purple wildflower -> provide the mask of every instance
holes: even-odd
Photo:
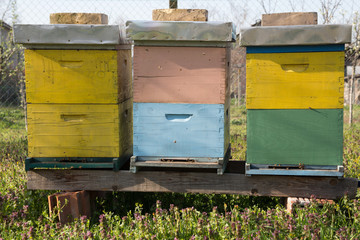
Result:
[[[99,222],[102,223],[104,222],[105,218],[105,214],[101,214],[99,217]]]
[[[89,230],[88,230],[85,235],[85,239],[92,238],[93,238],[93,233]]]

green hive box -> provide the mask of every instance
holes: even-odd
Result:
[[[335,170],[342,165],[343,143],[343,109],[292,109],[288,110],[280,109],[262,110],[248,109],[247,114],[247,162],[248,166],[255,167],[256,174],[260,174],[259,169],[266,169],[261,173],[271,170],[271,174],[276,174],[277,169],[280,176],[283,170],[301,170],[300,175],[306,175],[306,169],[316,168],[320,171],[319,175],[327,175],[325,170]],[[317,175],[313,170],[311,175]],[[251,170],[246,173],[251,174]],[[296,171],[291,171],[296,175]],[[340,173],[335,171],[335,175]]]

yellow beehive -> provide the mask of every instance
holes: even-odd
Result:
[[[247,54],[246,60],[247,82],[247,100],[246,104],[248,109],[334,109],[343,107],[344,56],[344,52],[307,52],[303,53],[279,53]]]
[[[28,139],[29,157],[39,158],[44,157],[118,157],[125,154],[130,156],[131,146],[129,131],[133,128],[131,124],[124,124],[131,122],[131,98],[132,94],[131,87],[131,50],[46,50],[25,50],[25,61],[28,110]]]
[[[16,41],[25,45],[25,63],[28,130],[28,140],[29,158],[39,161],[61,161],[68,159],[72,161],[86,161],[93,162],[95,158],[112,163],[113,159],[120,159],[122,164],[132,155],[132,107],[131,50],[130,45],[120,45],[120,33],[117,25],[59,25],[16,25],[15,30]]]

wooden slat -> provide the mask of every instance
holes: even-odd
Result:
[[[118,48],[119,48],[117,52],[117,59],[118,81],[117,79],[118,87],[118,101],[121,102],[125,101],[133,97],[132,80],[132,66],[131,47],[130,49],[126,49],[129,45],[119,45]],[[122,46],[124,49],[121,49]]]
[[[266,14],[262,14],[262,18],[261,25],[264,26],[272,26],[293,25],[316,25],[317,23],[317,12],[289,12],[285,13],[278,13]]]
[[[27,172],[28,178],[28,189],[55,190],[67,190],[71,191],[78,190],[111,191],[152,192],[172,192],[215,193],[266,196],[291,197],[310,197],[314,195],[319,198],[334,199],[339,198],[347,194],[350,198],[354,198],[357,190],[357,180],[348,178],[344,179],[325,177],[301,177],[279,176],[246,176],[242,174],[226,173],[220,176],[215,173],[199,172],[175,172],[153,171],[141,171],[135,174],[125,170],[117,172],[102,170],[34,170]]]
[[[176,8],[166,9],[154,9],[152,12],[152,20],[155,21],[208,21],[208,11],[205,9],[177,9],[177,6]]]

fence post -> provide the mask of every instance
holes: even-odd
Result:
[[[169,0],[169,8],[172,9],[177,9],[178,7],[178,3],[177,5],[178,1],[176,0]]]

